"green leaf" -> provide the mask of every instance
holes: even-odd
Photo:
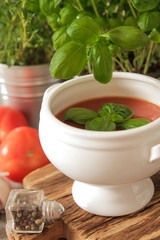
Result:
[[[119,128],[122,129],[130,129],[142,126],[147,124],[151,122],[145,119],[130,119],[126,121],[119,124],[118,125]]]
[[[141,12],[148,11],[153,9],[158,6],[158,5],[160,1],[158,0],[131,0],[132,4],[133,4],[134,8]]]
[[[133,114],[133,113],[132,109],[131,109],[126,106],[121,104],[111,103],[107,103],[105,104],[98,110],[98,114],[101,116],[103,116],[114,122],[118,123],[123,122],[129,119]]]
[[[160,43],[160,33],[155,29],[153,29],[151,33],[150,33],[148,37],[149,37],[149,39],[155,42]]]
[[[138,25],[142,31],[146,32],[152,30],[153,28],[157,28],[160,24],[160,12],[145,12],[147,13],[143,13],[139,18],[137,22],[138,24]]]
[[[108,25],[106,19],[102,17],[96,17],[94,20],[96,21],[101,29],[104,30],[106,29]]]
[[[107,46],[107,42],[106,39],[100,38],[100,40],[92,46],[91,45],[90,57],[90,61],[92,66],[95,79],[101,83],[106,84],[104,83],[108,83],[111,80],[112,76],[112,56]]]
[[[95,16],[90,12],[85,10],[81,10],[76,17],[78,19],[82,17],[87,16],[92,18]]]
[[[52,15],[56,6],[62,1],[60,0],[39,0],[40,8],[44,15],[47,16]]]
[[[97,41],[98,37],[100,36],[101,32],[99,25],[91,18],[87,16],[85,16],[74,20],[68,28],[67,31],[68,34],[73,40],[86,45],[88,44],[92,44]]]
[[[100,131],[115,131],[116,129],[116,124],[113,122],[103,117],[96,117],[98,118],[94,118],[94,119],[87,122],[86,121],[85,128],[85,129],[89,130]]]
[[[130,17],[126,18],[123,24],[125,26],[132,26],[137,27],[137,23],[135,18],[132,16],[128,16]]]
[[[147,36],[147,35],[137,28],[132,26],[121,26],[111,30],[105,34],[103,36],[108,38],[118,46],[123,49],[126,50],[130,51],[135,50],[139,48],[142,48],[149,43],[149,39]]]
[[[85,124],[87,121],[97,117],[97,113],[94,111],[89,109],[83,108],[71,108],[67,110],[64,114],[64,121],[68,120],[72,120],[80,124]]]
[[[63,1],[61,0],[52,0],[54,4],[54,8],[55,8]]]
[[[46,16],[47,20],[47,21],[49,25],[52,29],[52,30],[56,30],[59,24],[59,15],[56,13],[51,14],[53,15]]]
[[[77,11],[72,5],[68,4],[68,5],[62,8],[59,14],[60,14],[61,19],[61,23],[64,24],[70,24],[76,16],[78,12]]]
[[[65,26],[58,28],[58,30],[54,32],[53,36],[52,37],[52,41],[55,49],[57,49],[64,45],[66,43],[70,41],[71,41],[71,39],[67,33],[66,31],[67,27],[68,26]]]
[[[26,1],[26,3],[25,7],[27,10],[36,13],[34,12],[38,13],[39,11],[39,1],[35,0],[29,0],[31,1]]]
[[[117,18],[110,18],[108,21],[108,25],[109,29],[112,29],[117,27],[121,25],[121,21]]]
[[[86,63],[86,47],[75,42],[68,42],[57,50],[53,56],[51,61],[50,66],[51,75],[56,78],[65,79],[73,78],[74,76],[78,74],[83,70]]]
[[[119,47],[117,45],[113,44],[109,44],[109,46],[108,47],[112,55],[113,56],[117,56],[118,50],[119,52]]]

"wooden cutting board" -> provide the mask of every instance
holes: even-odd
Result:
[[[64,239],[71,240],[152,240],[160,240],[160,172],[153,176],[152,179],[155,185],[155,193],[152,199],[144,209],[136,213],[121,217],[103,217],[94,215],[86,212],[78,207],[75,203],[72,197],[71,190],[73,181],[64,175],[51,164],[48,165],[33,172],[26,176],[23,183],[25,189],[43,189],[47,200],[58,200],[65,208],[65,212],[62,220],[45,227],[44,231],[40,234],[18,234],[9,232],[7,226],[6,229],[7,235],[9,240],[60,240]]]

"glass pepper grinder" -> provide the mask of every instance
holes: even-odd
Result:
[[[19,233],[41,233],[43,230],[45,222],[46,223],[51,223],[55,221],[57,221],[61,219],[64,212],[64,208],[59,202],[55,201],[45,200],[44,194],[43,190],[16,189],[15,189],[11,189],[5,208],[7,224],[9,231],[13,231]]]

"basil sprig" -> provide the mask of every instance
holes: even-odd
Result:
[[[50,68],[51,75],[55,78],[65,79],[72,78],[82,72],[85,68],[87,63],[93,71],[94,77],[97,81],[104,84],[109,82],[112,78],[113,68],[113,61],[112,57],[118,53],[121,49],[129,51],[135,50],[146,46],[149,42],[149,37],[142,31],[136,26],[119,26],[112,29],[103,33],[101,28],[95,19],[89,16],[85,16],[85,14],[81,16],[77,15],[77,17],[73,18],[76,14],[76,10],[72,11],[72,7],[67,6],[61,17],[61,23],[66,24],[59,27],[54,33],[52,38],[53,44],[56,50],[53,56],[51,61]],[[114,45],[114,49],[116,49],[113,54],[113,46],[111,50],[111,44]],[[157,18],[157,15],[154,15],[156,22]],[[57,23],[59,20],[57,18]]]
[[[126,106],[121,104],[111,103],[106,103],[96,112],[92,110],[84,108],[71,108],[66,111],[65,111],[63,121],[70,120],[80,124],[85,125],[85,129],[89,130],[100,131],[114,131],[117,129],[130,129],[142,126],[147,124],[151,121],[144,119],[139,118],[135,119],[129,119],[132,117],[133,113],[132,109]]]
[[[108,104],[104,104],[98,111],[98,114],[101,116],[106,116],[107,119],[109,119],[114,122],[118,123],[123,122],[129,119],[133,114],[133,113],[132,109],[131,109],[124,105],[120,104],[110,103],[106,103]]]

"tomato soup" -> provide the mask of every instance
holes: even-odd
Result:
[[[63,121],[64,112],[70,108],[74,107],[87,108],[96,111],[104,104],[107,103],[114,103],[126,105],[127,107],[131,108],[134,113],[132,117],[133,118],[142,118],[146,119],[150,121],[153,121],[159,118],[160,116],[160,106],[157,105],[148,101],[142,99],[125,97],[105,97],[101,98],[97,98],[84,101],[78,103],[70,106],[57,114],[56,117],[61,121]],[[84,126],[69,120],[68,119],[65,123],[71,126],[77,127],[83,129],[84,129]]]

